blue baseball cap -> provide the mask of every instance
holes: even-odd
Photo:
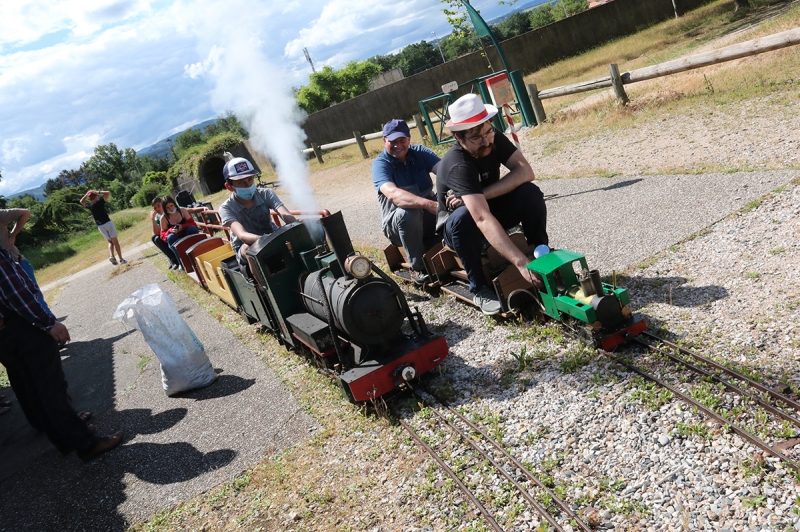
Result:
[[[383,131],[383,137],[391,141],[395,140],[398,138],[403,137],[410,138],[410,131],[408,126],[404,120],[398,119],[393,119],[385,124]]]

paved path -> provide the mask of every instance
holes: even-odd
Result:
[[[112,266],[107,261],[71,278],[51,308],[69,329],[73,340],[61,354],[75,408],[93,411],[99,434],[121,429],[126,433],[122,446],[86,465],[73,455],[64,457],[26,422],[18,406],[0,419],[0,530],[120,530],[226,481],[270,454],[308,438],[317,426],[257,356],[242,345],[229,331],[166,278],[164,274],[140,254],[129,253],[132,269],[111,278]],[[180,313],[199,338],[220,377],[212,386],[174,398],[167,398],[161,387],[160,365],[139,331],[130,331],[110,317],[118,304],[135,290],[154,281],[170,293]],[[1,391],[16,403],[10,388]]]
[[[548,212],[548,232],[552,246],[584,253],[592,267],[601,269],[604,275],[614,269],[619,271],[634,265],[666,249],[799,176],[800,172],[792,170],[686,175],[623,175],[605,178],[548,179],[535,181],[545,195]],[[380,212],[371,184],[365,179],[342,190],[316,196],[318,205],[333,212],[341,210],[355,246],[385,247],[387,243],[379,228]]]

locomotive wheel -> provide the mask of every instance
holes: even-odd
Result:
[[[600,339],[598,335],[591,327],[585,326],[579,326],[577,330],[578,335],[578,339],[584,344],[590,347],[595,348],[601,348],[601,343]]]

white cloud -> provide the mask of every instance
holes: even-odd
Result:
[[[7,1],[0,4],[0,45],[33,43],[45,36],[63,30],[68,30],[78,36],[91,35],[106,25],[119,23],[128,19],[150,13],[151,0],[92,0],[91,4],[83,0],[30,0],[22,2]]]
[[[185,75],[193,79],[194,79],[207,74],[216,75],[218,69],[218,65],[221,57],[225,49],[214,45],[209,52],[205,61],[199,62],[184,66]]]
[[[0,190],[4,195],[39,184],[66,168],[75,168],[92,153],[94,146],[113,142],[120,147],[142,148],[228,109],[244,110],[249,95],[257,95],[256,104],[292,110],[287,88],[305,84],[310,70],[301,50],[307,46],[317,67],[328,63],[336,67],[348,61],[386,53],[429,36],[433,29],[442,37],[448,29],[438,0],[407,0],[400,5],[356,0],[96,0],[0,0],[0,169],[3,177]],[[238,46],[237,70],[219,70],[219,62],[230,46]],[[270,96],[263,95],[263,86],[277,87],[282,90]],[[224,74],[231,87],[216,82]],[[496,0],[481,0],[475,3],[495,4]],[[290,113],[281,120],[296,120]]]
[[[397,35],[403,36],[418,29],[411,26],[420,25],[425,19],[438,15],[443,19],[440,9],[442,4],[435,0],[407,0],[401,4],[389,3],[377,3],[371,0],[332,0],[325,5],[317,19],[310,26],[300,30],[299,37],[286,44],[283,54],[290,58],[303,57],[303,47],[307,47],[312,53],[312,59],[316,54],[332,57],[336,55],[338,62],[329,61],[327,57],[324,62],[337,66],[343,62],[358,58],[367,59],[358,52],[364,50],[365,44],[382,45]],[[329,53],[334,48],[339,48],[338,53]]]

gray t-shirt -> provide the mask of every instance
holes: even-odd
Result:
[[[9,246],[9,236],[8,225],[16,221],[23,215],[23,209],[0,209],[0,247],[8,250],[11,254],[15,262],[19,262],[21,256],[16,246]]]
[[[223,203],[219,209],[222,225],[229,227],[233,221],[238,221],[244,228],[248,232],[259,235],[269,234],[278,228],[272,220],[269,210],[276,210],[284,204],[271,189],[257,189],[253,199],[254,203],[249,209],[237,201],[233,194]],[[231,244],[234,250],[238,251],[243,242],[231,232]]]

